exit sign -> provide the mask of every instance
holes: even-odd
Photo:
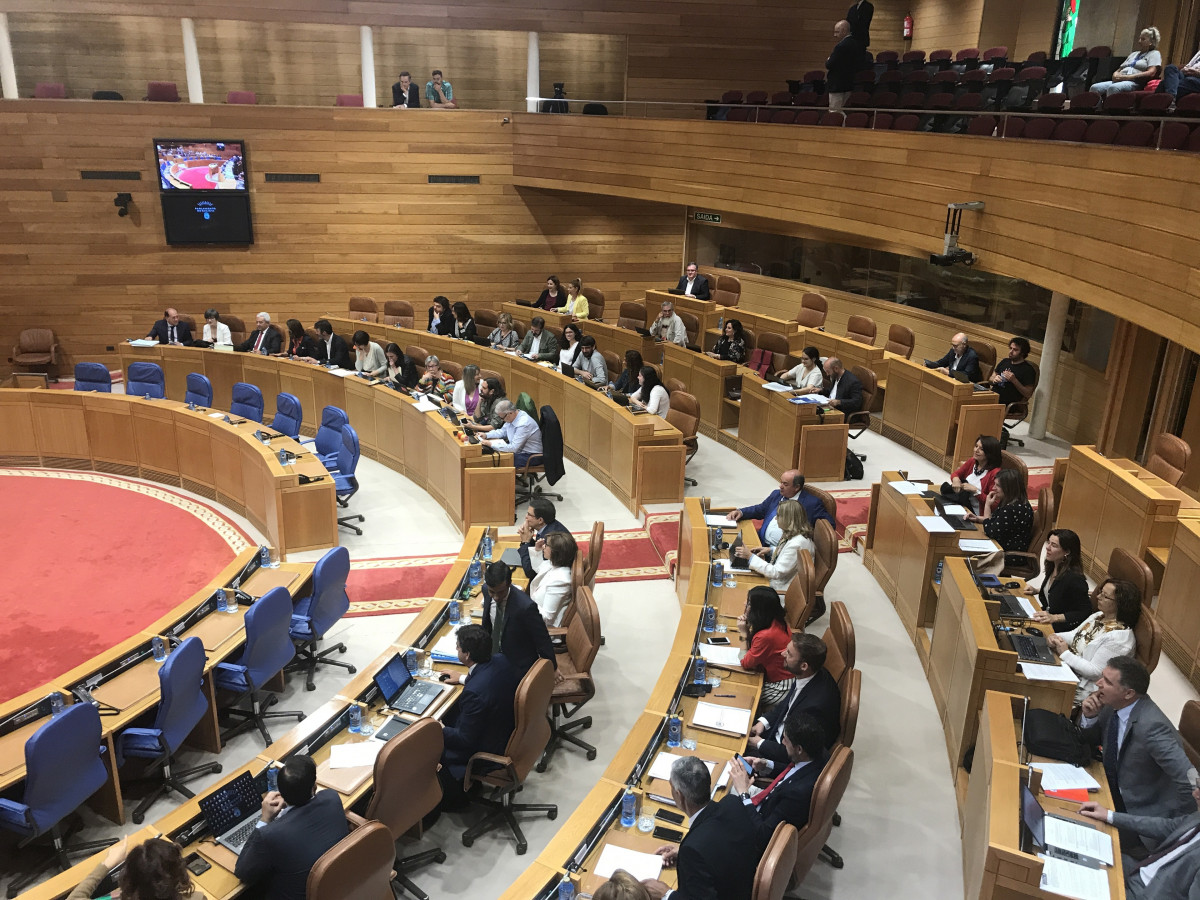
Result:
[[[702,222],[714,223],[718,224],[721,223],[722,219],[720,214],[705,212],[694,212],[694,220]]]

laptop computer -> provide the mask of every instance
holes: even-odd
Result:
[[[653,336],[649,329],[641,327],[635,327],[635,331],[640,335],[647,338],[652,338]]]
[[[990,596],[992,600],[998,601],[1000,605],[1000,616],[1004,618],[1027,620],[1031,618],[1014,594],[1006,592],[993,591]]]
[[[742,546],[744,542],[739,534],[729,546],[729,563],[731,568],[741,571],[749,571],[750,567],[749,560],[735,556],[735,552],[738,547]]]
[[[1020,851],[1034,855],[1040,853],[1059,859],[1097,868],[1113,861],[1104,859],[1104,841],[1112,842],[1109,836],[1090,825],[1062,816],[1048,815],[1036,797],[1026,784],[1021,783],[1021,830]],[[1056,846],[1047,840],[1047,824],[1051,825],[1051,831],[1061,828],[1070,830],[1069,834],[1077,844],[1096,851],[1096,855],[1084,854]]]
[[[998,645],[1003,648],[1006,640],[1008,645],[1017,655],[1020,661],[1046,665],[1057,665],[1053,652],[1050,649],[1047,640],[1044,636],[1002,631],[997,631]]]
[[[975,525],[962,516],[949,514],[945,512],[945,503],[940,497],[934,501],[935,511],[940,516],[956,530],[961,531],[971,531],[975,530]]]
[[[387,722],[374,732],[372,736],[374,739],[385,742],[398,735],[412,723],[395,716],[389,718]]]
[[[560,370],[562,374],[573,379],[575,376],[575,369],[572,364],[563,362],[564,363],[560,363]]]
[[[379,689],[386,706],[397,712],[404,712],[419,716],[423,714],[437,698],[451,688],[447,685],[415,680],[406,666],[403,655],[397,653],[373,678],[374,683]]]
[[[252,834],[261,813],[262,799],[266,791],[265,770],[258,780],[248,772],[244,772],[225,786],[198,800],[198,804],[217,843],[238,855]]]
[[[522,561],[519,552],[518,548],[511,547],[504,550],[500,558],[501,561],[511,569],[519,569],[523,567]]]
[[[950,373],[951,377],[960,382],[967,383],[971,380],[969,376],[965,371],[959,370],[952,370]]]

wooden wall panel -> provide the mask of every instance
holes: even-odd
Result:
[[[959,50],[979,45],[981,21],[984,8],[984,0],[964,0],[954,3],[943,0],[914,0],[911,4],[911,14],[914,20],[913,48],[930,50],[943,49]]]
[[[1010,59],[1024,60],[1032,53],[1038,51],[1051,52],[1055,36],[1054,32],[1058,3],[1054,0],[1023,0],[1017,25],[1017,37],[1015,46],[1010,48]]]

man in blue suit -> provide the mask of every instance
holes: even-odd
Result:
[[[841,728],[841,697],[838,685],[824,665],[828,650],[822,639],[810,634],[796,633],[782,652],[784,667],[796,677],[789,693],[753,725],[748,740],[748,754],[762,759],[764,774],[790,763],[789,753],[784,745],[787,720],[799,712],[805,712],[817,721],[822,730],[825,748],[831,747],[837,739]]]
[[[569,533],[569,529],[556,519],[556,509],[552,501],[543,496],[534,496],[531,500],[523,523],[517,534],[522,542],[517,548],[526,577],[533,578],[536,573],[537,566],[542,562],[546,537],[553,532]],[[536,558],[531,560],[531,551],[536,554]]]
[[[164,317],[156,322],[147,336],[148,339],[156,339],[159,344],[190,345],[193,339],[188,323],[180,320],[178,312],[173,308],[168,308],[164,313]]]
[[[485,573],[484,598],[482,626],[490,636],[492,652],[504,654],[521,679],[538,658],[549,659],[557,670],[557,662],[546,625],[536,604],[526,592],[512,586],[510,568],[502,561],[494,561],[487,566]]]
[[[777,510],[780,502],[786,499],[796,499],[803,507],[810,524],[814,526],[819,519],[827,519],[836,529],[836,522],[831,518],[820,499],[811,493],[804,493],[802,489],[805,483],[805,477],[797,470],[790,470],[783,473],[780,478],[779,488],[771,493],[762,503],[734,510],[728,514],[728,519],[735,522],[745,518],[763,520],[758,532],[764,546],[774,546],[783,534],[776,521]]]

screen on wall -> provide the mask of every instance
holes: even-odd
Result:
[[[244,147],[242,141],[209,141],[155,140],[155,147],[161,190],[166,191],[186,190],[190,191],[227,190],[246,191]]]
[[[245,149],[242,141],[156,139],[154,143],[159,176],[161,201],[166,241],[172,245],[245,245],[254,243],[246,178]]]

